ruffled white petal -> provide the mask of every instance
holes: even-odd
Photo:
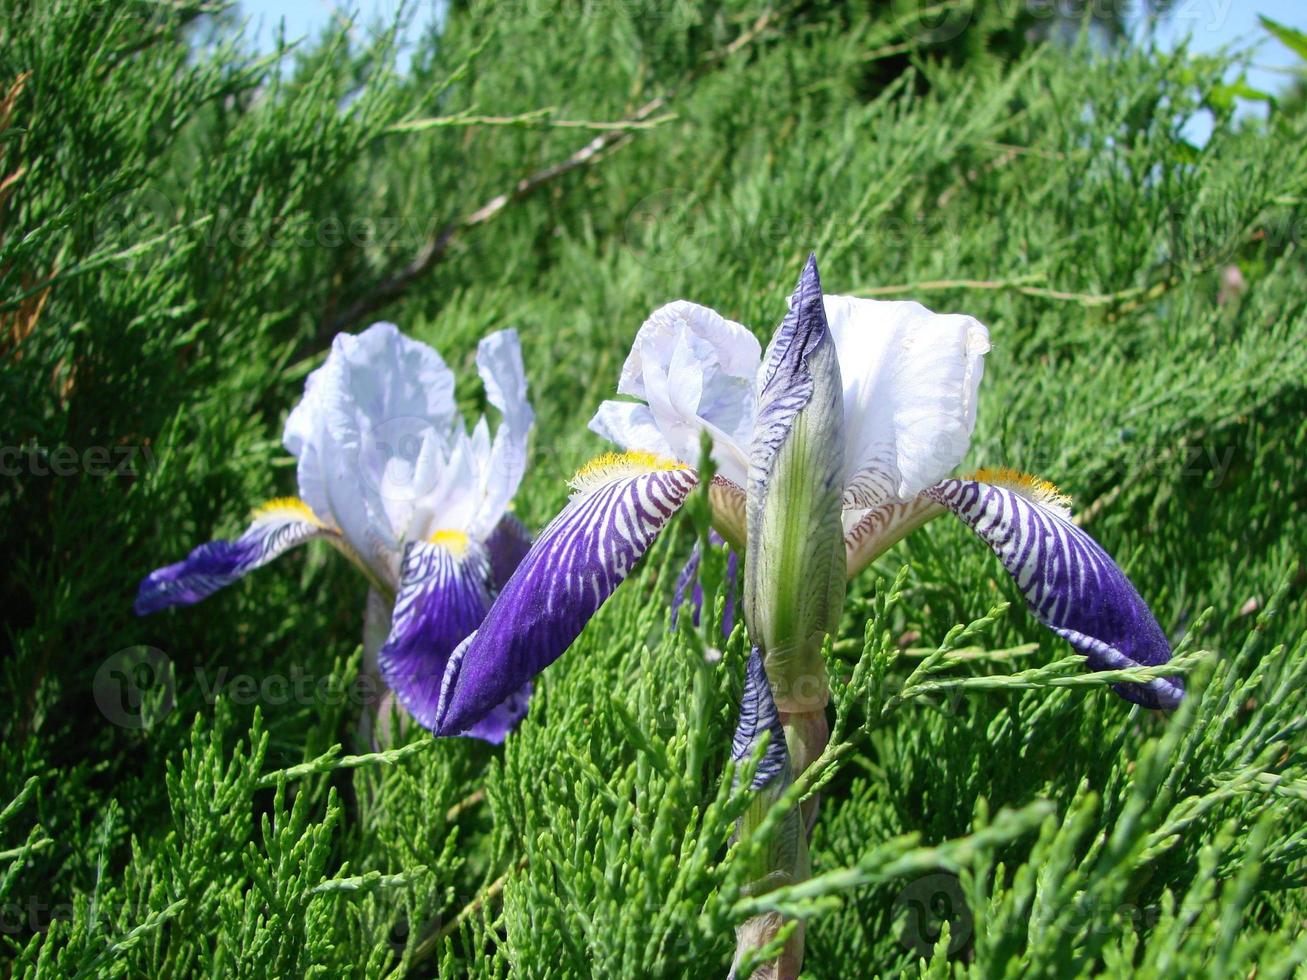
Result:
[[[503,414],[503,426],[513,433],[523,434],[533,426],[534,413],[527,397],[527,383],[521,353],[519,338],[516,329],[507,329],[487,335],[478,345],[477,361],[478,371],[486,391],[488,401]]]
[[[471,437],[465,432],[457,432],[452,439],[447,456],[442,461],[435,481],[415,507],[406,532],[409,540],[425,539],[438,530],[460,531],[471,536],[483,498],[481,490],[482,476],[490,461],[488,428],[483,418]]]
[[[438,530],[458,530],[478,541],[485,541],[498,525],[520,483],[526,467],[528,438],[535,417],[527,398],[527,385],[516,331],[506,330],[487,336],[479,346],[477,363],[490,402],[503,416],[492,440],[489,422],[483,415],[470,434],[459,427],[450,434],[437,467],[421,498],[415,502],[406,529],[407,540],[423,539]]]
[[[648,406],[640,403],[609,400],[603,402],[589,424],[589,428],[602,437],[616,444],[626,451],[651,453],[658,456],[670,457],[674,455],[671,447],[664,436]]]
[[[743,487],[748,469],[747,447],[751,441],[756,400],[755,381],[762,351],[756,338],[744,326],[725,319],[709,308],[679,300],[655,310],[640,328],[622,372],[617,392],[645,400],[648,412],[626,411],[612,407],[622,403],[605,403],[591,423],[591,428],[631,450],[665,454],[691,466],[698,462],[700,433],[706,431],[714,440],[714,459],[722,476]]]
[[[399,546],[415,505],[434,486],[456,418],[453,374],[433,348],[405,336],[391,323],[377,323],[357,335],[338,334],[325,363],[308,377],[303,398],[287,419],[282,442],[299,461],[297,474],[301,496],[315,512],[338,526],[351,546],[386,583],[396,582]]]
[[[934,313],[915,302],[874,300],[829,295],[824,298],[827,317],[837,348],[844,388],[845,454],[845,506],[869,509],[890,502],[909,502],[921,491],[949,474],[965,456],[975,421],[977,390],[983,374],[983,358],[990,348],[987,329],[971,316]]]
[[[338,424],[323,423],[327,434],[319,443],[320,470],[325,510],[315,511],[330,516],[349,545],[381,582],[392,588],[397,585],[399,566],[398,540],[389,523],[375,479],[364,479],[357,429],[344,429],[336,412],[331,414]]]
[[[479,485],[480,499],[470,531],[479,539],[487,537],[499,522],[522,480],[526,468],[528,435],[534,423],[534,414],[527,397],[527,385],[517,332],[511,329],[497,332],[486,337],[479,344],[477,358],[478,369],[490,403],[502,413],[502,420],[490,447]],[[485,432],[483,418],[477,432]]]

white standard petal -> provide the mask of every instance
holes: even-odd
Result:
[[[958,314],[936,314],[916,302],[871,300],[842,296],[825,296],[825,309],[838,354],[844,389],[845,441],[845,507],[867,508],[912,500],[919,492],[948,475],[966,455],[975,422],[977,392],[983,373],[983,358],[990,348],[987,328],[972,317]]]
[[[298,478],[302,497],[318,514],[338,525],[355,551],[387,581],[392,580],[397,557],[384,552],[397,549],[411,507],[435,478],[435,461],[441,458],[456,416],[453,374],[431,347],[404,336],[392,323],[377,323],[357,335],[337,335],[325,363],[308,378],[303,399],[288,417],[282,439],[287,449],[299,459]]]
[[[485,474],[490,462],[490,446],[487,422],[482,418],[471,437],[465,432],[457,432],[452,438],[448,456],[442,460],[434,483],[413,508],[411,518],[403,533],[406,540],[422,540],[439,531],[455,531],[480,540],[488,534],[475,533],[479,525],[477,518],[484,498],[482,492]]]
[[[469,435],[460,425],[451,431],[433,478],[415,502],[403,534],[409,541],[425,538],[437,531],[459,531],[483,543],[501,522],[526,470],[528,437],[534,422],[534,413],[527,399],[527,385],[516,331],[508,330],[488,335],[478,346],[477,365],[490,403],[500,411],[502,418],[492,440],[488,418],[482,416]]]
[[[478,346],[477,365],[489,402],[501,412],[502,418],[489,449],[488,457],[484,453],[477,489],[478,499],[475,516],[470,530],[478,540],[484,540],[498,524],[522,480],[527,462],[528,435],[534,423],[534,412],[528,400],[527,384],[517,331],[510,329],[487,335]],[[485,424],[484,419],[478,427],[479,432]]]
[[[698,462],[700,433],[706,431],[714,440],[714,457],[722,476],[743,487],[748,467],[747,447],[751,441],[756,404],[755,379],[761,360],[761,346],[743,325],[727,320],[709,308],[681,300],[655,310],[640,328],[622,372],[617,391],[646,401],[647,412],[616,408],[623,403],[607,402],[591,422],[591,428],[631,450],[667,454],[690,466]]]
[[[504,426],[513,433],[525,433],[533,426],[534,413],[527,396],[527,383],[521,353],[519,338],[516,329],[507,329],[487,335],[478,345],[477,360],[478,371],[483,383],[488,401],[502,413]]]
[[[591,430],[629,452],[647,452],[662,457],[671,457],[673,453],[670,445],[660,429],[650,408],[642,403],[608,400],[603,402],[589,424]]]

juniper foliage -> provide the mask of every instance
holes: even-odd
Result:
[[[700,975],[727,969],[736,923],[769,908],[807,919],[810,976],[1291,975],[1302,969],[1307,796],[1303,733],[1307,283],[1303,255],[1307,116],[1277,110],[1262,124],[1235,119],[1225,60],[1127,47],[1021,42],[1025,5],[765,3],[524,0],[453,5],[399,73],[395,33],[356,22],[259,56],[231,11],[203,1],[4,0],[0,7],[0,398],[6,423],[0,489],[5,654],[0,665],[0,952],[13,976]],[[1129,707],[1025,614],[1008,579],[962,527],[941,520],[909,538],[855,583],[829,657],[836,704],[831,746],[773,812],[820,791],[811,880],[760,897],[747,894],[749,856],[730,831],[748,800],[728,757],[747,644],[719,634],[724,555],[707,557],[708,613],[668,628],[673,576],[704,523],[701,503],[688,509],[567,654],[541,678],[528,720],[502,749],[410,735],[396,748],[369,753],[356,732],[364,583],[325,549],[308,548],[196,607],[141,621],[129,612],[137,578],[206,538],[238,531],[249,506],[293,487],[279,427],[333,333],[384,315],[438,348],[468,382],[477,337],[507,325],[520,330],[539,427],[517,513],[537,528],[560,506],[569,472],[600,448],[583,423],[612,386],[642,316],[670,298],[695,298],[768,336],[797,267],[813,248],[832,291],[911,298],[977,315],[993,332],[972,461],[1030,468],[1061,482],[1094,535],[1120,559],[1174,640],[1192,694],[1170,718]],[[1214,129],[1202,147],[1187,142],[1185,122],[1205,112]],[[114,653],[142,646],[131,676]]]

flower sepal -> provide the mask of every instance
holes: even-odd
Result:
[[[790,301],[790,309],[769,346],[759,380],[758,412],[751,450],[747,494],[747,547],[745,557],[745,614],[752,641],[760,647],[777,706],[785,713],[805,713],[823,709],[830,698],[822,646],[826,636],[837,628],[845,590],[846,563],[842,519],[843,427],[842,383],[835,345],[829,333],[815,258],[810,258]]]

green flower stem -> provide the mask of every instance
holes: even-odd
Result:
[[[795,807],[784,819],[788,827],[782,827],[776,834],[777,844],[765,852],[766,867],[759,867],[759,878],[751,892],[758,895],[784,885],[800,883],[811,876],[807,837],[816,816],[819,795],[814,794]],[[821,757],[828,744],[830,732],[824,707],[808,712],[781,712],[790,761],[790,776],[793,780]],[[798,976],[804,957],[804,923],[797,921],[779,954],[752,973],[753,980],[791,980]],[[761,949],[774,940],[787,921],[780,914],[769,912],[748,919],[736,929],[737,943],[735,966],[747,951]],[[741,836],[757,831],[775,797],[771,796],[750,808],[741,821]]]

